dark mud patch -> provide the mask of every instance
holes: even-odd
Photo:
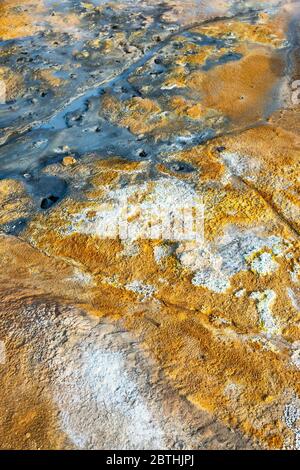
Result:
[[[67,182],[63,179],[56,176],[48,175],[41,175],[43,176],[34,177],[30,179],[25,183],[32,197],[36,204],[36,206],[44,210],[48,209],[58,202],[63,199],[63,198],[67,192]]]

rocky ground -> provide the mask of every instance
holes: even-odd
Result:
[[[0,300],[1,448],[36,449],[243,449],[247,448],[300,449],[300,203],[299,198],[300,116],[300,38],[298,1],[178,0],[170,1],[138,0],[101,1],[3,0],[0,6],[0,85],[6,94],[0,105]],[[103,229],[113,222],[116,209],[125,199],[129,205],[127,224],[141,235],[144,229],[138,214],[154,206],[164,208],[201,200],[204,206],[204,241],[155,236],[125,237],[103,237]]]

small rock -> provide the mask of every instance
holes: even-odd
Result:
[[[72,156],[68,156],[64,157],[62,162],[64,166],[69,166],[73,165],[78,161]]]
[[[139,157],[144,158],[148,157],[147,156],[147,152],[145,150],[141,150],[139,153]]]

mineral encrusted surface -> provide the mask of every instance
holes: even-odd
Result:
[[[0,5],[0,312],[0,447],[14,449],[300,449],[300,99],[300,6],[298,1],[180,0],[165,1],[145,0],[94,1],[3,0]],[[140,214],[151,207],[172,208],[200,199],[204,208],[204,240],[146,235]],[[103,236],[125,199],[129,205],[126,224],[142,237]]]

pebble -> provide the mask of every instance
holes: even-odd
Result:
[[[62,162],[64,166],[70,166],[74,165],[77,161],[73,156],[67,156],[63,158]]]

